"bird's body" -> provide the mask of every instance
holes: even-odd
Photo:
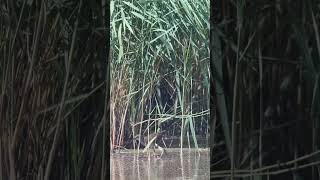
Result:
[[[163,154],[167,153],[166,152],[164,148],[163,148],[159,145],[157,143],[158,140],[162,139],[162,133],[165,131],[162,131],[158,132],[149,134],[149,138],[148,139],[148,135],[146,135],[142,138],[140,138],[140,143],[143,147],[148,149],[149,147],[153,149],[154,153],[155,152],[155,148],[159,149],[161,152],[160,158]]]

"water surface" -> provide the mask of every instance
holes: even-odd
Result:
[[[111,168],[110,172],[111,176],[111,180],[192,180],[208,180],[210,176],[209,159],[209,149],[202,149],[198,150],[194,149],[183,149],[181,154],[179,147],[174,149],[167,149],[167,154],[165,154],[160,158],[157,157],[158,151],[154,153],[153,151],[142,153],[141,149],[139,154],[135,151],[129,151],[111,154],[110,158],[111,162],[110,161]]]

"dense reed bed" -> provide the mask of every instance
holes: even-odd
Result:
[[[152,132],[165,131],[166,136],[176,136],[180,138],[179,147],[198,147],[197,135],[202,134],[207,135],[207,124],[209,116],[209,6],[209,0],[197,0],[133,1],[112,0],[110,3],[111,25],[111,99],[110,103],[111,129],[110,133],[111,149],[131,148],[140,149],[136,142],[138,137],[143,136],[148,137]]]
[[[106,179],[106,161],[107,157],[106,121],[107,105],[106,100],[107,90],[105,80],[107,74],[106,70],[107,54],[107,36],[105,24],[106,18],[105,1],[74,1],[70,0],[60,1],[19,0],[15,1],[0,1],[0,153],[0,180],[15,180],[94,179]]]
[[[210,49],[212,67],[212,99],[213,103],[212,114],[217,114],[211,123],[211,172],[211,177],[215,179],[273,179],[319,179],[319,97],[319,72],[320,46],[319,29],[320,19],[319,3],[315,1],[295,1],[291,0],[283,1],[249,1],[241,0],[235,1],[223,0],[216,1],[212,7],[213,16],[211,30]]]

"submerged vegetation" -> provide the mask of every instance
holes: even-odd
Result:
[[[111,98],[110,105],[111,127],[110,133],[111,149],[131,148],[140,149],[139,142],[142,136],[150,142],[152,139],[151,134],[161,131],[168,137],[178,137],[177,147],[198,147],[198,135],[207,135],[209,112],[209,6],[209,0],[194,0],[134,1],[112,0],[110,4],[111,52]]]
[[[212,6],[213,22],[211,28],[211,37],[210,42],[213,93],[211,93],[213,103],[212,114],[216,114],[210,125],[211,129],[211,177],[215,179],[223,179],[227,178],[236,179],[293,179],[297,180],[308,179],[319,180],[319,124],[320,116],[319,112],[320,96],[319,82],[320,64],[320,35],[319,30],[320,20],[319,2],[314,0],[300,1],[289,0],[285,1],[249,1],[241,0],[235,1],[223,0],[217,1]]]
[[[35,180],[74,179],[78,180],[91,179],[106,179],[106,161],[108,157],[106,150],[107,145],[106,132],[106,100],[107,90],[105,81],[106,77],[107,43],[105,21],[105,1],[89,1],[67,0],[61,1],[43,0],[20,0],[10,1],[0,1],[0,158],[0,180]]]

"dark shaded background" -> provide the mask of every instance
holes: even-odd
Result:
[[[211,110],[211,177],[223,177],[232,176],[236,179],[249,179],[255,173],[261,173],[256,179],[319,179],[318,169],[319,159],[318,153],[319,139],[319,84],[318,86],[320,49],[319,38],[319,3],[313,0],[303,1],[282,0],[274,1],[236,1],[222,0],[211,3],[211,68],[212,76],[211,83],[212,87]],[[258,169],[267,166],[272,166],[272,168]]]
[[[0,180],[35,179],[106,179],[109,173],[107,159],[109,158],[107,138],[107,123],[108,117],[107,107],[109,87],[107,82],[108,40],[109,35],[106,29],[108,23],[106,7],[108,3],[104,0],[100,1],[71,0],[57,1],[49,0],[43,1],[35,0],[19,1],[0,1],[0,138]]]

